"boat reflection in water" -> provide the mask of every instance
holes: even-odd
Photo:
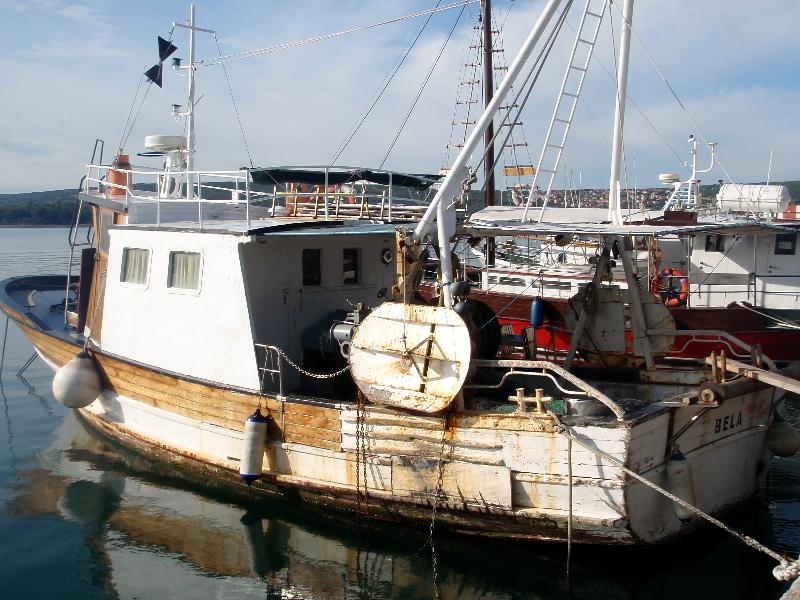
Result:
[[[259,503],[257,509],[221,496],[202,495],[183,481],[170,477],[169,468],[118,447],[85,426],[73,413],[61,423],[54,446],[41,456],[39,467],[22,473],[6,509],[12,517],[23,519],[56,515],[82,527],[89,564],[78,565],[92,581],[120,597],[214,597],[218,596],[296,598],[406,598],[433,597],[433,573],[425,534],[417,529],[369,525],[317,516],[296,509],[285,499]],[[620,548],[602,552],[582,547],[573,562],[570,598],[641,598],[681,597],[774,598],[779,592],[762,558],[745,547],[716,534],[694,540],[692,547],[677,545],[645,551]],[[563,548],[551,546],[521,546],[498,541],[482,541],[437,535],[438,581],[440,598],[565,598]]]

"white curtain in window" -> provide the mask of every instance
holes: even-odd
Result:
[[[147,280],[147,276],[149,261],[149,251],[145,249],[131,248],[123,248],[122,266],[120,281],[139,284],[145,284]]]
[[[200,254],[187,252],[172,252],[170,255],[170,264],[169,287],[185,289],[199,289]]]

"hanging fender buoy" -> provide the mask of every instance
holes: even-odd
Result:
[[[58,370],[54,377],[52,385],[53,393],[58,402],[69,408],[76,409],[83,408],[90,405],[100,394],[102,389],[102,383],[94,360],[88,352],[82,351]]]
[[[785,421],[774,421],[767,431],[765,442],[768,448],[775,456],[782,457],[792,457],[800,451],[800,433],[790,424]]]
[[[541,327],[544,321],[544,316],[545,300],[538,295],[531,303],[531,312],[530,317],[532,327]]]
[[[240,466],[240,476],[249,486],[262,475],[264,455],[266,446],[267,427],[268,419],[261,413],[259,405],[252,415],[248,417],[245,423],[243,438],[243,448]]]
[[[668,487],[669,491],[686,502],[694,506],[696,502],[691,466],[685,456],[677,449],[675,449],[667,462],[666,469]],[[681,505],[673,502],[673,510],[676,516],[682,521],[687,521],[695,514]]]
[[[672,307],[681,306],[686,306],[688,298],[689,286],[688,279],[682,271],[678,269],[668,267],[661,270],[653,281],[651,290],[655,295],[659,296],[666,306]]]

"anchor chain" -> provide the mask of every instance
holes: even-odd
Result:
[[[317,379],[332,379],[344,373],[351,368],[349,364],[342,369],[333,373],[315,373],[307,371],[292,361],[283,350],[275,346],[273,346],[276,352],[293,368],[303,375]]]
[[[359,391],[357,395],[356,414],[356,477],[357,509],[359,514],[362,514],[361,505],[361,481],[363,478],[363,493],[365,504],[365,514],[369,517],[369,501],[367,467],[366,416],[366,404],[364,395]]]
[[[427,542],[430,546],[431,550],[432,570],[434,590],[434,598],[438,600],[439,596],[438,575],[438,567],[434,537],[436,517],[439,499],[443,492],[444,461],[444,457],[446,446],[447,410],[442,418],[442,427],[440,445],[440,449],[437,467],[437,481],[432,506],[431,519],[429,529],[429,534]]]

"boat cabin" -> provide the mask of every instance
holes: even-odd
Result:
[[[418,198],[438,178],[362,169],[322,169],[270,168],[248,172],[196,174],[193,184],[177,179],[167,186],[160,179],[174,175],[161,171],[158,186],[132,186],[132,178],[147,179],[149,172],[129,169],[122,195],[106,183],[116,169],[91,166],[80,201],[92,205],[96,240],[82,258],[82,279],[92,281],[91,302],[83,302],[83,315],[75,315],[72,323],[111,354],[127,357],[144,365],[214,383],[250,391],[277,388],[277,361],[288,361],[298,368],[283,368],[282,393],[303,388],[322,395],[349,395],[332,381],[303,375],[302,371],[333,372],[345,367],[349,329],[390,295],[395,278],[395,230],[422,211]],[[208,351],[224,345],[225,352]]]

